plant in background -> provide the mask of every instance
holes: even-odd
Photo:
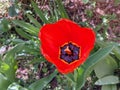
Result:
[[[13,47],[12,49],[3,55],[0,56],[0,89],[3,90],[37,90],[50,89],[49,85],[55,77],[57,77],[57,82],[59,82],[60,89],[75,90],[80,90],[85,84],[87,78],[89,77],[92,80],[90,81],[94,88],[95,85],[100,85],[102,90],[117,90],[118,87],[117,87],[120,82],[120,76],[119,72],[120,68],[120,46],[118,43],[108,42],[101,41],[100,38],[97,37],[96,40],[95,46],[91,53],[89,57],[88,56],[90,52],[94,45],[95,40],[95,36],[93,31],[90,29],[81,27],[68,19],[69,18],[62,4],[62,0],[57,0],[50,3],[52,7],[51,3],[55,4],[53,12],[52,10],[50,11],[48,16],[44,15],[47,13],[42,12],[37,6],[36,2],[31,1],[31,4],[34,10],[36,15],[40,18],[41,22],[38,22],[33,16],[33,14],[25,13],[30,22],[27,22],[23,20],[12,20],[13,25],[18,35],[26,40],[24,40],[18,37],[12,38],[11,40]],[[36,67],[35,64],[41,63],[43,62],[47,63],[41,54],[42,53],[43,54],[47,60],[55,64],[59,71],[63,73],[67,73],[64,75],[58,74],[57,70],[52,70],[52,74],[51,74],[33,82],[28,84],[29,85],[22,85],[20,81],[18,81],[20,80],[15,78],[15,72],[17,68],[17,64],[16,60],[21,54],[21,57],[33,56],[33,60],[29,63],[32,64]],[[38,35],[39,31],[39,27],[41,29],[39,37],[40,36],[41,43],[39,43]],[[39,47],[41,44],[41,48],[42,52],[39,52]],[[67,18],[67,19],[63,19],[59,21],[57,21],[61,18]],[[64,60],[59,60],[58,57],[62,58]],[[64,77],[61,82],[59,79],[62,79],[60,77]],[[89,0],[84,1],[86,4]],[[46,25],[41,28],[45,23]],[[53,22],[57,22],[53,24],[51,24]],[[59,28],[62,27],[62,30]],[[95,35],[98,36],[98,33]],[[78,59],[80,60],[76,60],[76,58]],[[74,48],[76,49],[71,49]],[[55,53],[50,53],[53,52]]]

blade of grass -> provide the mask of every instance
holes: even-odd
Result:
[[[27,32],[33,35],[38,36],[39,28],[36,27],[26,22],[18,20],[13,20],[12,22],[16,25],[20,26],[20,27],[25,29],[26,31]]]
[[[32,15],[28,14],[27,15],[28,19],[29,17],[30,22],[32,22],[36,27],[40,28],[41,26],[41,25]]]
[[[54,0],[53,2],[51,2],[49,3],[51,16],[52,17],[54,22],[59,20],[60,17],[58,7],[57,9],[58,6]]]
[[[58,4],[58,9],[60,12],[62,18],[69,18],[68,15],[65,10],[64,6],[62,4],[62,0],[56,0],[57,6]]]
[[[45,23],[49,23],[47,19],[45,17],[42,11],[40,10],[35,2],[31,0],[31,3],[36,13],[37,15],[38,13],[38,15],[43,22]]]
[[[22,37],[27,39],[31,39],[31,36],[21,29],[19,28],[15,28],[16,32]]]

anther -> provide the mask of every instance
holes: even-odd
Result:
[[[80,47],[77,45],[71,42],[68,43],[63,45],[60,49],[60,59],[69,64],[77,60],[79,60],[80,56],[79,58],[80,52]]]
[[[71,55],[72,53],[72,52],[69,48],[69,46],[67,46],[67,47],[64,51],[67,53],[65,54]]]

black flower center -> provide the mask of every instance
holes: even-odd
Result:
[[[79,47],[73,43],[72,42],[68,42],[70,43],[65,44],[61,47],[60,48],[60,59],[61,59],[68,63],[69,64],[79,59],[80,51],[80,47]]]

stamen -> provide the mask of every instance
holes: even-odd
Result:
[[[79,59],[80,57],[79,58],[80,54],[80,47],[75,44],[71,42],[67,43],[69,44],[64,44],[60,49],[60,59],[64,61],[69,64]]]
[[[69,55],[73,54],[72,53],[70,49],[69,50],[69,46],[67,46],[67,47],[64,51]]]

